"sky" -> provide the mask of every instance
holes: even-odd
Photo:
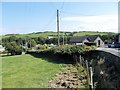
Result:
[[[4,35],[5,34],[15,34],[20,33],[20,34],[36,32],[51,31],[57,31],[56,28],[56,14],[57,8],[59,11],[60,27],[60,31],[72,31],[70,32],[77,31],[91,31],[110,32],[118,32],[118,3],[116,2],[3,2],[1,3],[0,4],[0,10],[2,14],[2,21],[0,26],[0,30],[3,32],[0,34]]]

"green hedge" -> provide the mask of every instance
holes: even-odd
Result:
[[[75,55],[78,56],[81,54],[81,55],[90,50],[86,49],[83,45],[74,45],[76,46],[70,45],[64,45],[66,46],[61,46],[57,47],[42,51],[35,51],[31,52],[33,51],[27,53],[32,54],[36,55],[34,54],[36,54],[40,56],[45,57],[51,58],[54,59],[52,58],[59,60],[64,60],[66,62],[75,62],[75,58],[74,57]]]

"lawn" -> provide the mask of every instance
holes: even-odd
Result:
[[[60,71],[63,70],[63,64],[60,64],[54,63],[44,59],[35,57],[28,54],[24,55],[20,55],[14,56],[3,57],[2,60],[2,68],[3,72],[2,77],[2,87],[5,88],[43,88],[47,87],[48,83],[48,81],[52,79],[55,74]]]

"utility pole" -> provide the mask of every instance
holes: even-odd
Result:
[[[66,45],[67,43],[67,33],[65,33],[66,39]]]
[[[58,47],[60,44],[60,42],[59,37],[60,39],[59,34],[59,10],[57,8],[57,29],[58,41]]]
[[[64,44],[64,31],[63,33],[63,46]]]
[[[25,52],[27,52],[27,37],[25,37]]]

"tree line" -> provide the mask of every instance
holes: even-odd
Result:
[[[2,42],[0,42],[0,44],[4,46],[6,50],[7,51],[9,51],[7,52],[12,54],[10,55],[14,55],[18,54],[17,55],[22,53],[22,51],[26,51],[27,49],[31,49],[37,45],[38,44],[42,45],[47,44],[52,44],[57,45],[58,39],[59,38],[55,37],[48,39],[50,38],[40,37],[32,37],[28,36],[24,37],[18,37],[15,35],[11,35],[10,37],[2,38]],[[118,41],[116,41],[117,39],[116,40],[117,35],[115,34],[105,34],[107,35],[103,35],[101,36],[104,41],[106,44],[110,42],[110,40],[116,42]],[[69,33],[71,34],[67,36],[68,35],[64,36],[64,44],[68,44],[71,37],[73,37],[73,33]],[[63,37],[60,37],[60,44],[63,44]]]
[[[7,52],[12,54],[10,55],[18,55],[22,53],[22,51],[26,51],[26,49],[33,49],[31,48],[36,47],[37,44],[43,45],[46,44],[55,44],[56,45],[58,40],[57,37],[53,38],[48,39],[50,38],[38,37],[28,37],[30,36],[22,37],[18,37],[14,35],[11,36],[6,38],[2,38],[2,42],[1,45],[3,45],[5,47],[6,51],[9,51]],[[64,37],[64,42],[65,44],[68,43],[68,42],[70,38],[69,35],[68,37]],[[60,41],[62,45],[63,39],[63,37],[60,37]]]

